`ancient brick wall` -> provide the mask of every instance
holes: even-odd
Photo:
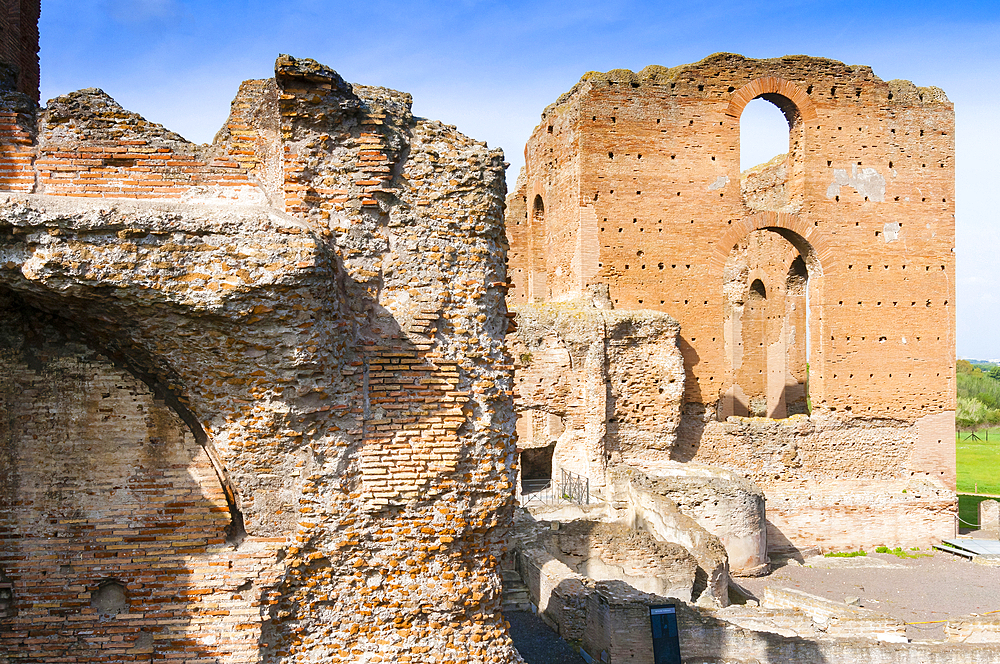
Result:
[[[614,308],[663,310],[679,321],[685,366],[685,419],[672,458],[721,465],[770,482],[792,478],[836,480],[842,462],[865,464],[873,448],[828,445],[833,428],[842,441],[865,439],[870,422],[892,421],[873,458],[894,457],[875,474],[887,482],[918,475],[954,487],[954,461],[949,424],[954,414],[954,111],[942,90],[880,79],[868,68],[798,55],[761,61],[721,53],[691,65],[590,73],[545,111],[526,148],[527,161],[509,208],[530,212],[533,197],[545,199],[545,240],[597,258],[572,262],[555,250],[545,252],[546,291],[528,290],[521,297],[556,301],[584,296],[590,284],[607,284]],[[729,441],[722,421],[731,415],[781,417],[808,410],[816,418],[835,418],[807,446],[816,452],[809,459],[767,467],[764,432]],[[790,122],[788,154],[740,178],[740,113],[754,97],[775,103]],[[525,227],[508,223],[511,247],[526,244]],[[516,276],[527,262],[513,253],[509,267]],[[654,394],[636,395],[652,403]]]
[[[243,163],[221,150],[205,149],[190,143],[178,135],[123,109],[101,90],[92,88],[65,95],[49,101],[40,117],[37,155],[34,162],[38,175],[37,193],[82,197],[185,200],[242,199],[246,202],[261,202],[263,198],[258,183],[251,180]]]
[[[5,0],[0,6],[0,75],[6,89],[17,90],[37,104],[39,96],[39,36],[38,27],[41,0]]]
[[[96,89],[54,99],[41,118],[35,152],[36,194],[5,198],[0,219],[0,288],[28,308],[78,330],[90,354],[108,359],[166,404],[190,453],[211,460],[233,522],[235,551],[214,549],[219,527],[205,523],[204,565],[244,571],[231,604],[242,612],[240,644],[222,638],[211,648],[194,638],[172,645],[154,640],[152,653],[232,661],[391,661],[508,662],[516,658],[500,611],[499,557],[504,553],[512,503],[514,422],[511,400],[512,365],[504,347],[506,329],[502,155],[438,122],[414,118],[405,93],[349,84],[318,63],[281,56],[271,81],[249,81],[241,87],[226,126],[210,147],[197,146],[119,107]],[[130,594],[130,611],[107,619],[137,648],[147,604]],[[158,618],[197,625],[201,605],[176,601]],[[32,578],[6,571],[29,604],[45,592]],[[137,652],[105,656],[92,644],[77,646],[74,656],[125,662]],[[195,574],[183,581],[194,594],[224,590]],[[100,363],[83,370],[82,393],[102,380]],[[136,446],[144,445],[145,426],[129,426]],[[99,402],[81,407],[89,418],[100,418]],[[148,565],[136,559],[134,574],[147,574]]]
[[[810,388],[815,406],[913,419],[913,414],[953,409],[954,229],[954,139],[952,106],[939,90],[880,80],[867,68],[802,57],[757,61],[719,54],[697,64],[671,69],[651,67],[637,74],[622,70],[589,75],[546,113],[528,144],[524,196],[542,187],[548,196],[546,223],[557,223],[558,209],[593,207],[600,222],[600,266],[579,278],[586,283],[607,282],[618,307],[661,309],[676,317],[684,328],[689,370],[688,401],[715,404],[731,379],[722,331],[724,318],[723,268],[733,246],[755,228],[776,229],[816,256],[824,283],[812,299],[814,371]],[[789,109],[803,142],[795,158],[800,162],[802,202],[795,212],[749,212],[739,193],[739,115],[747,101],[762,95]],[[563,147],[579,145],[580,183],[570,194],[548,182],[560,182],[560,165],[574,158]],[[573,140],[548,133],[548,126],[565,126]],[[548,298],[560,298],[570,287],[553,287]]]
[[[28,193],[34,191],[36,176],[33,164],[34,160],[34,109],[31,103],[19,95],[6,95],[0,94],[9,97],[0,109],[0,186],[2,190]]]
[[[261,571],[253,552],[235,552],[226,540],[233,527],[227,497],[209,457],[179,417],[153,395],[145,384],[86,345],[74,329],[4,296],[0,321],[3,344],[0,378],[0,568],[13,583],[13,599],[0,633],[0,650],[20,661],[120,662],[156,656],[242,661],[258,648],[260,607],[251,590]]]

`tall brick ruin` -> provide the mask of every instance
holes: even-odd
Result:
[[[315,61],[280,56],[272,79],[244,82],[213,145],[199,146],[122,108],[98,88],[69,93],[38,109],[30,90],[4,90],[0,115],[0,408],[0,662],[508,662],[517,660],[500,611],[500,562],[511,517],[514,450],[511,365],[503,341],[507,331],[503,155],[445,125],[412,116],[408,94],[350,83]]]
[[[39,34],[38,27],[41,0],[4,0],[0,5],[0,86],[16,90],[37,103],[39,99]]]
[[[556,310],[570,311],[581,303],[676,321],[683,375],[662,371],[663,339],[649,340],[652,362],[605,370],[606,397],[538,360],[546,347],[573,348],[560,340],[567,328],[550,325],[538,334],[519,333],[519,430],[522,449],[555,445],[554,462],[601,481],[608,464],[647,465],[693,462],[728,468],[758,483],[768,496],[769,548],[825,548],[895,541],[926,544],[954,533],[955,287],[954,110],[942,90],[880,79],[867,67],[802,56],[758,60],[720,53],[690,65],[590,73],[545,110],[525,149],[526,165],[508,201],[509,268],[514,285],[508,300],[533,331]],[[740,117],[748,102],[759,97],[777,105],[789,123],[789,152],[767,164],[740,174]],[[596,432],[579,413],[599,398],[607,400],[608,427]],[[672,407],[682,411],[677,425],[652,427],[648,414],[667,414]],[[625,452],[638,434],[656,442],[639,455]],[[546,407],[539,396],[561,390],[566,409]],[[643,341],[630,332],[627,343],[637,347]]]

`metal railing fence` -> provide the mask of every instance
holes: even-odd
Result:
[[[521,480],[521,505],[526,507],[532,504],[545,505],[574,504],[584,505],[590,503],[589,478],[561,468],[558,480],[552,478]]]

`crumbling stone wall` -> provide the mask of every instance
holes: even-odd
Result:
[[[872,451],[848,445],[874,427],[886,434],[877,442],[878,473],[871,490],[887,494],[909,476],[953,490],[955,477],[952,437],[954,410],[954,111],[943,91],[902,81],[882,81],[869,68],[799,55],[757,61],[732,54],[717,54],[690,65],[590,73],[546,110],[526,146],[526,166],[507,202],[513,305],[583,299],[594,285],[606,286],[615,309],[662,311],[678,321],[685,371],[682,423],[671,459],[724,466],[758,480],[763,451],[772,447],[764,432],[733,440],[725,419],[759,414],[776,420],[808,410],[817,427],[843,436],[835,446],[815,440],[814,454],[780,466],[822,482],[838,481],[843,463],[865,465]],[[789,121],[788,154],[741,177],[739,120],[745,105],[757,97],[775,103]],[[952,527],[950,510],[928,512],[935,534]],[[806,547],[816,544],[815,533],[792,532],[788,537]]]
[[[651,475],[635,468],[622,465],[612,469],[614,506],[627,511],[629,521],[653,534],[660,539],[684,544],[689,550],[697,552],[702,567],[710,578],[722,572],[721,585],[723,606],[729,601],[724,598],[728,576],[758,576],[767,573],[770,569],[767,553],[765,503],[763,492],[757,486],[734,473],[719,469],[695,464],[657,464]],[[719,547],[707,540],[716,538],[726,554],[721,557],[716,551]],[[708,562],[714,558],[723,562]],[[704,537],[711,532],[712,538]]]
[[[954,535],[955,494],[947,485],[948,456],[937,457],[934,448],[928,450],[924,440],[946,440],[954,433],[949,415],[927,416],[914,424],[888,419],[796,415],[782,420],[731,417],[727,422],[719,422],[707,414],[689,411],[678,432],[677,460],[735,469],[763,489],[767,498],[768,550],[782,552],[814,548],[827,551],[892,542],[924,548]]]
[[[517,524],[519,568],[541,618],[566,639],[578,642],[584,651],[598,662],[602,653],[611,661],[628,661],[650,664],[654,662],[649,622],[649,605],[676,603],[682,660],[713,664],[753,664],[758,662],[819,664],[864,661],[883,663],[962,662],[1000,662],[1000,648],[996,644],[996,626],[988,619],[975,617],[949,621],[947,641],[906,642],[904,625],[891,618],[792,590],[768,591],[763,606],[733,605],[723,608],[681,602],[667,596],[648,594],[617,580],[597,581],[581,577],[524,530],[526,523]]]
[[[655,458],[667,461],[675,444],[680,421],[683,386],[683,361],[677,345],[678,329],[676,322],[668,316],[652,311],[619,311],[600,307],[602,299],[539,305],[523,305],[517,308],[517,330],[508,336],[508,343],[517,364],[515,391],[518,415],[518,447],[528,449],[554,445],[552,473],[564,468],[590,478],[596,490],[605,485],[607,466],[618,463],[638,463]]]
[[[440,123],[413,117],[408,94],[349,84],[319,63],[281,56],[273,80],[244,83],[225,127],[210,147],[200,147],[119,107],[97,89],[54,99],[33,129],[29,100],[9,92],[8,108],[29,130],[16,146],[27,153],[34,195],[9,194],[0,205],[0,285],[6,305],[30,321],[11,349],[37,356],[49,327],[76,331],[62,353],[80,367],[66,404],[81,422],[99,422],[104,407],[95,387],[120,377],[128,392],[172,427],[170,436],[149,433],[145,419],[126,426],[120,475],[139,449],[177,457],[167,478],[192,474],[178,497],[206,495],[220,511],[220,489],[227,507],[201,523],[186,504],[149,515],[153,525],[168,520],[202,532],[201,544],[178,554],[170,604],[147,604],[162,594],[145,553],[157,535],[101,544],[115,563],[82,560],[68,566],[5,559],[3,573],[14,584],[17,605],[36,608],[2,618],[0,661],[31,648],[31,625],[43,619],[53,624],[52,656],[117,663],[140,654],[226,661],[391,661],[507,662],[515,658],[500,612],[499,557],[505,550],[513,483],[512,365],[503,345],[506,332],[502,155]],[[39,582],[36,572],[55,570],[80,585],[60,585],[60,593],[83,593],[127,560],[130,568],[108,592],[125,610],[104,618]],[[4,486],[3,518],[19,520],[24,509],[48,522],[68,519],[59,503],[17,507],[34,488],[15,481]],[[5,448],[19,450],[12,477],[26,477],[22,454],[35,434],[29,421],[7,429]],[[115,628],[115,650],[81,636],[74,626],[80,617]],[[15,358],[5,362],[5,373],[30,383],[33,366]],[[116,493],[103,498],[118,513],[146,498]],[[215,617],[219,636],[194,634],[206,614]],[[36,473],[42,492],[59,474]],[[4,394],[18,404],[22,398],[12,386]],[[46,421],[45,436],[61,429]]]

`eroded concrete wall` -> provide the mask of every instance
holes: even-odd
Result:
[[[739,475],[719,469],[695,464],[658,465],[644,471],[626,466],[617,466],[612,469],[615,500],[625,504],[630,513],[629,520],[664,540],[681,543],[691,550],[697,552],[710,579],[720,575],[720,580],[712,582],[722,591],[717,593],[723,606],[729,602],[724,598],[728,576],[756,576],[765,574],[770,570],[767,552],[767,525],[764,494],[759,488]],[[723,546],[726,554],[720,556],[719,545]]]

